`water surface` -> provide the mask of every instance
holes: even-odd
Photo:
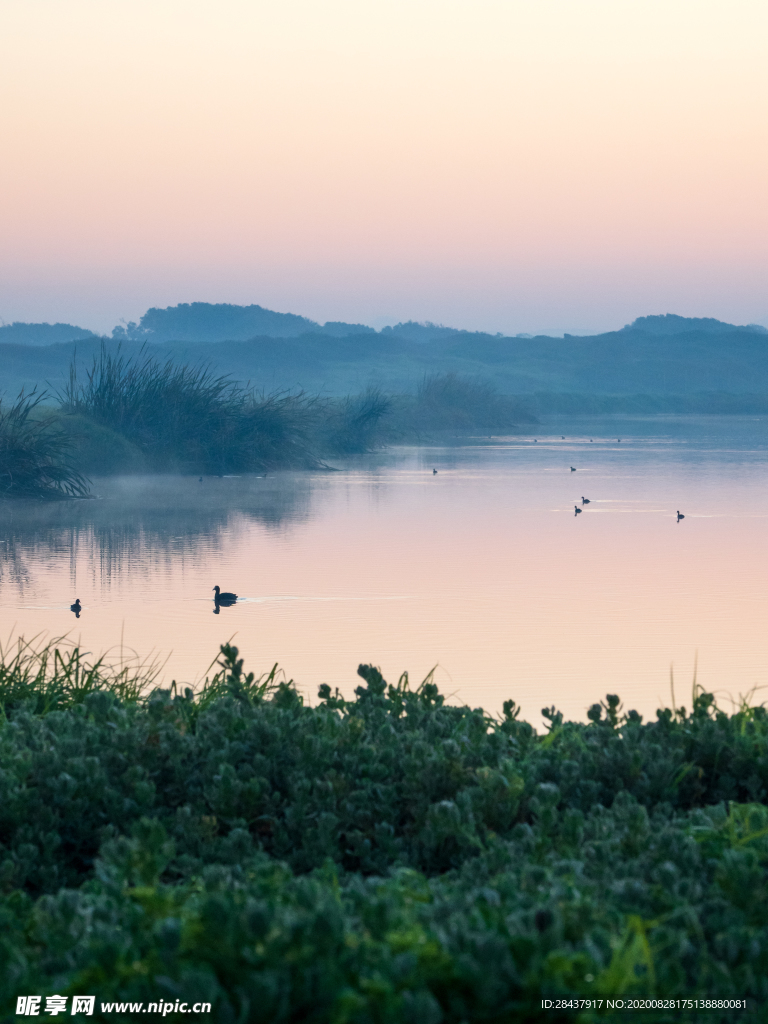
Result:
[[[401,448],[339,464],[339,471],[230,478],[145,477],[96,481],[98,500],[50,504],[32,502],[0,504],[0,618],[3,636],[68,633],[91,652],[122,646],[165,659],[164,679],[198,682],[223,642],[234,637],[250,668],[262,672],[277,662],[311,698],[323,681],[351,696],[359,662],[374,662],[392,682],[406,669],[415,683],[437,665],[436,681],[451,698],[496,712],[511,696],[532,722],[552,703],[573,718],[610,691],[647,716],[671,701],[670,670],[673,666],[677,702],[688,705],[696,660],[699,683],[728,699],[768,684],[765,633],[768,550],[768,425],[763,418],[683,418],[553,423],[534,436],[468,440],[460,446]],[[215,615],[211,589],[216,583],[245,599]],[[68,608],[77,596],[84,608],[77,621]]]

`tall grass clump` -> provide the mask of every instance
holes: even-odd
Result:
[[[72,457],[74,443],[72,437],[64,431],[51,419],[41,415],[38,407],[45,397],[45,393],[33,393],[26,395],[22,392],[12,405],[0,401],[0,496],[51,498],[82,497],[88,495],[88,482],[73,464]]]
[[[258,470],[274,466],[304,466],[316,464],[309,431],[312,403],[302,395],[260,395],[239,386],[227,376],[217,375],[207,368],[159,361],[147,353],[137,358],[126,358],[120,350],[111,353],[104,345],[81,381],[72,362],[69,381],[61,396],[62,410],[88,418],[123,435],[140,450],[151,469],[218,473]]]
[[[377,387],[371,385],[359,395],[324,402],[320,426],[323,449],[330,455],[342,456],[368,453],[381,446],[390,436],[389,422],[394,402]]]
[[[28,641],[20,637],[14,643],[0,644],[0,712],[6,717],[23,708],[37,715],[72,707],[83,702],[91,694],[97,692],[109,693],[122,702],[134,703],[153,689],[161,666],[154,663],[141,663],[134,656],[127,660],[122,656],[117,662],[105,655],[94,658],[64,637],[47,640],[38,637]]]
[[[405,417],[411,428],[418,432],[436,431],[499,430],[514,429],[518,424],[535,422],[535,419],[517,399],[500,393],[491,381],[467,377],[453,372],[426,374],[418,384],[415,396],[406,406]]]
[[[134,653],[121,650],[118,657],[110,657],[109,653],[94,657],[64,636],[48,639],[41,636],[28,640],[22,637],[0,646],[0,713],[7,718],[22,710],[38,716],[75,708],[95,693],[107,694],[122,704],[145,707],[163,691],[158,690],[157,681],[163,666],[155,660],[142,661]],[[264,699],[280,686],[278,666],[260,676],[245,672],[237,647],[227,644],[221,646],[220,656],[209,668],[217,671],[207,676],[195,692],[185,686],[183,698],[179,697],[180,689],[174,681],[168,694],[184,702],[188,712],[195,718],[214,703],[226,697],[234,697],[252,704]]]

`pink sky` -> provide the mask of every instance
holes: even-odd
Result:
[[[602,330],[620,326],[639,315],[666,312],[768,323],[768,65],[765,60],[768,14],[766,0],[336,0],[183,0],[3,0],[0,11],[0,319],[66,321],[104,330],[151,307],[196,300],[252,303],[326,319],[374,322],[415,319],[504,332]]]

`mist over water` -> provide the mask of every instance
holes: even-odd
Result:
[[[524,716],[538,723],[542,707],[554,704],[569,717],[583,718],[588,705],[612,692],[646,716],[670,699],[670,666],[674,666],[676,703],[688,706],[696,661],[699,684],[728,698],[768,684],[765,662],[765,577],[768,564],[768,421],[762,418],[672,417],[553,423],[528,437],[480,438],[444,447],[399,448],[338,463],[338,472],[275,473],[265,477],[130,477],[96,481],[98,500],[52,503],[11,501],[0,505],[0,613],[2,637],[67,634],[95,654],[122,645],[166,660],[163,680],[199,681],[222,643],[234,637],[251,671],[267,671],[276,661],[312,700],[321,682],[353,694],[358,662],[377,663],[392,683],[406,669],[416,684],[437,664],[436,681],[452,699],[497,712],[510,696],[522,705]],[[212,589],[217,584],[243,599],[215,614]],[[77,620],[69,608],[77,596],[84,609]]]

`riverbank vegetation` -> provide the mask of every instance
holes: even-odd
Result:
[[[7,496],[84,496],[87,492],[86,476],[147,472],[163,472],[220,475],[283,469],[321,468],[330,459],[370,452],[392,441],[414,442],[434,431],[480,429],[514,429],[517,423],[532,419],[519,404],[498,395],[490,384],[445,374],[424,378],[414,395],[388,396],[373,385],[357,396],[326,398],[293,392],[265,394],[204,368],[158,360],[148,353],[134,359],[103,347],[85,374],[78,376],[73,362],[68,383],[57,396],[57,404],[41,405],[43,394],[0,405],[0,487]]]
[[[0,674],[0,989],[3,1019],[12,1019],[18,994],[94,994],[99,1002],[209,1001],[216,1021],[448,1024],[464,1022],[631,1020],[630,1000],[748,1000],[746,1013],[714,1008],[707,1021],[756,1019],[768,993],[768,715],[762,706],[720,710],[711,695],[695,690],[691,709],[662,710],[648,723],[612,695],[589,709],[587,722],[566,722],[554,708],[544,709],[548,730],[538,734],[509,699],[499,718],[465,706],[448,706],[430,678],[412,688],[406,675],[390,686],[372,666],[360,666],[354,700],[323,686],[313,707],[275,669],[260,678],[247,672],[236,648],[224,646],[214,672],[196,695],[182,686],[154,689],[151,674],[91,663],[79,652],[56,645],[6,654]],[[638,1017],[656,1022],[701,1020],[696,1009],[657,1008]],[[542,999],[570,999],[561,1009],[542,1009]]]

